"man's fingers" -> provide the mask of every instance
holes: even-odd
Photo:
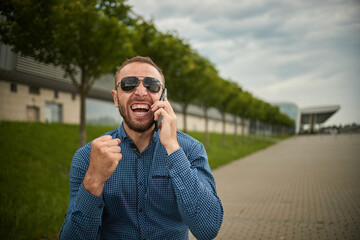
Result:
[[[118,146],[113,146],[109,148],[111,152],[116,153],[120,153],[121,152],[121,148]]]
[[[164,99],[167,101],[158,101],[153,104],[151,108],[152,111],[154,112],[161,108],[165,109],[165,111],[166,111],[170,114],[174,113],[174,112],[170,104],[167,100],[168,99]]]
[[[116,145],[120,144],[120,139],[118,138],[112,139],[114,138],[110,135],[105,135],[100,137],[96,139],[94,139],[100,142],[105,142],[109,144],[112,144]]]
[[[170,115],[162,108],[160,108],[154,112],[154,120],[156,121],[158,120],[160,115],[164,118],[168,117]]]
[[[113,139],[111,135],[105,135],[100,137],[99,136],[98,140],[103,141],[107,141]]]
[[[110,147],[119,145],[120,143],[120,139],[116,138],[117,139],[111,139],[106,141],[106,145]]]
[[[170,107],[168,102],[161,101],[157,101],[157,102],[153,104],[152,109],[152,110],[156,110],[155,111],[160,108],[164,108],[166,110],[170,109],[168,108]]]

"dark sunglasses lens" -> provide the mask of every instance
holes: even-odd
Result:
[[[139,83],[139,79],[136,77],[126,77],[121,80],[121,89],[126,92],[129,92],[133,90],[137,87]]]
[[[151,92],[155,93],[159,92],[161,88],[161,84],[159,80],[155,78],[147,77],[145,79],[144,77],[143,83],[146,88]]]

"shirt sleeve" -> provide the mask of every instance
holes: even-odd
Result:
[[[88,161],[84,161],[84,156],[78,152],[74,156],[70,171],[70,187],[69,206],[66,214],[65,221],[60,232],[59,239],[63,240],[78,239],[99,239],[100,235],[101,222],[104,205],[103,196],[97,196],[93,195],[86,190],[82,184],[83,179],[87,169]]]
[[[223,217],[223,208],[220,200],[216,192],[215,182],[208,163],[206,152],[202,144],[196,141],[187,155],[182,148],[179,149],[168,156],[167,161],[169,171],[174,187],[180,213],[194,236],[198,239],[212,239],[216,237],[221,225]]]

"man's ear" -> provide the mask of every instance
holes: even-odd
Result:
[[[117,91],[116,90],[112,90],[112,94],[114,103],[116,107],[117,109],[118,107],[118,102]]]

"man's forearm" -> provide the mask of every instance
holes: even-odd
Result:
[[[101,220],[104,204],[101,198],[93,195],[91,193],[87,192],[85,188],[81,185],[75,200],[74,198],[73,206],[69,206],[65,221],[60,232],[59,240],[60,239],[68,240],[73,239],[98,239],[100,232]]]
[[[177,197],[178,207],[183,218],[195,237],[198,239],[213,239],[217,234],[221,225],[223,217],[223,210],[221,202],[216,193],[213,179],[207,179],[208,176],[212,176],[210,172],[203,174],[203,178],[200,180],[199,175],[202,171],[206,172],[206,169],[199,169],[192,167],[183,150],[179,150],[174,153],[176,156],[170,156],[168,167],[173,183],[175,191]]]
[[[87,191],[82,183],[86,172],[87,165],[83,155],[77,152],[74,156],[70,171],[70,180],[69,205],[65,220],[60,233],[59,239],[98,239],[98,235],[100,234],[100,227],[102,223],[102,215],[104,207],[104,203],[102,195],[96,196]]]

